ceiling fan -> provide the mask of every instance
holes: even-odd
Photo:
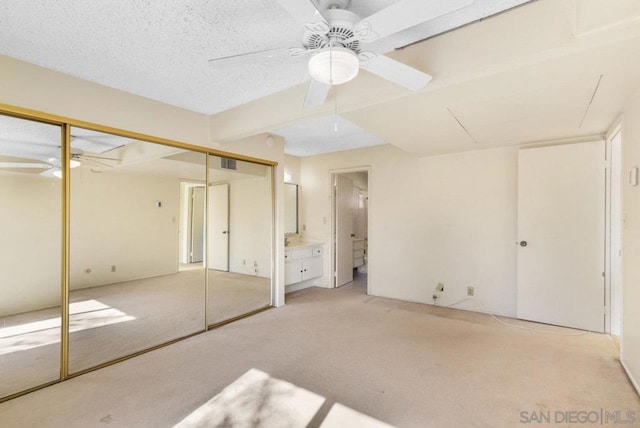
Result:
[[[45,177],[53,177],[62,178],[62,163],[59,155],[53,155],[45,158],[30,159],[10,157],[4,159],[5,161],[0,162],[0,169],[13,169],[17,170],[24,169],[28,170],[31,169],[38,170],[45,169],[38,174]],[[84,161],[107,167],[112,168],[114,166],[104,161],[109,161],[120,162],[120,159],[102,157],[84,154],[83,150],[75,148],[71,148],[70,168],[78,168]],[[60,149],[58,146],[58,154]]]
[[[208,62],[215,63],[243,58],[275,58],[298,57],[311,54],[308,64],[309,73],[312,78],[308,88],[304,103],[304,107],[314,107],[324,104],[331,87],[347,82],[355,78],[361,68],[406,88],[417,91],[424,88],[433,78],[428,74],[381,54],[363,49],[363,44],[374,41],[471,5],[475,0],[401,0],[363,19],[348,9],[351,0],[277,0],[279,4],[303,25],[304,31],[301,47],[267,50],[212,59]]]

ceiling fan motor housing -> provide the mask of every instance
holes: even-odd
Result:
[[[308,50],[313,50],[331,47],[340,47],[348,49],[356,53],[360,53],[360,41],[355,39],[355,35],[353,29],[356,23],[360,22],[360,17],[354,13],[344,9],[333,8],[322,12],[329,24],[329,29],[328,33],[320,33],[308,30],[303,34],[303,44]]]

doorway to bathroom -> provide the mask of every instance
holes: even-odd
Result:
[[[188,181],[180,180],[179,243],[179,271],[196,269],[200,269],[204,267],[203,263],[205,251],[205,183],[203,182]]]
[[[332,239],[331,246],[332,286],[354,289],[369,295],[369,218],[370,168],[365,168],[331,171],[332,197]]]

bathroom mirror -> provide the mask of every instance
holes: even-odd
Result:
[[[61,151],[62,139],[61,127],[13,117],[0,115],[0,363],[0,398],[60,379],[61,314],[62,218]]]
[[[85,129],[71,127],[71,155],[76,163],[71,165],[70,264],[70,312],[69,369],[72,374],[205,330],[204,214],[204,189],[206,181],[206,154]]]
[[[298,217],[298,205],[299,187],[297,184],[289,183],[285,183],[284,188],[285,226],[285,234],[299,234]]]

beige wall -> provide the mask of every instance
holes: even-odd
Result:
[[[11,58],[0,55],[0,103],[8,104],[126,130],[203,146],[208,145],[208,116],[179,108],[60,73]]]
[[[295,156],[285,155],[284,158],[284,163],[285,173],[289,175],[290,179],[286,182],[297,184],[301,183],[300,182],[300,172],[301,158]]]
[[[331,225],[329,171],[333,169],[371,166],[369,197],[369,292],[375,295],[428,303],[438,282],[446,285],[438,304],[448,305],[466,297],[466,286],[474,286],[477,298],[487,310],[506,315],[516,315],[516,240],[517,148],[495,149],[417,159],[391,145],[305,158],[301,160],[301,207],[302,223],[307,225],[307,239],[325,242],[325,272],[330,272],[329,248]],[[328,286],[330,277],[326,275],[314,284]],[[477,305],[469,303],[468,309],[479,309]]]
[[[628,175],[631,168],[640,167],[640,94],[628,101],[624,109],[622,126],[623,164],[623,304],[622,337],[622,360],[640,393],[640,247],[640,186],[633,187],[629,184]]]
[[[0,172],[0,179],[0,297],[0,316],[53,306],[60,303],[61,253],[61,189],[60,180],[22,173],[8,173]]]
[[[71,172],[71,206],[70,289],[77,289],[169,274],[177,272],[178,256],[179,179],[170,177],[132,174],[114,171],[96,175],[84,167]],[[163,204],[160,208],[155,207],[156,200]],[[116,272],[110,272],[115,264]]]
[[[230,204],[229,210],[230,214],[230,224],[229,247],[230,251],[229,266],[229,271],[249,275],[254,275],[266,278],[271,278],[271,226],[272,218],[270,209],[271,205],[270,176],[250,179],[237,179],[230,182],[229,194]]]

